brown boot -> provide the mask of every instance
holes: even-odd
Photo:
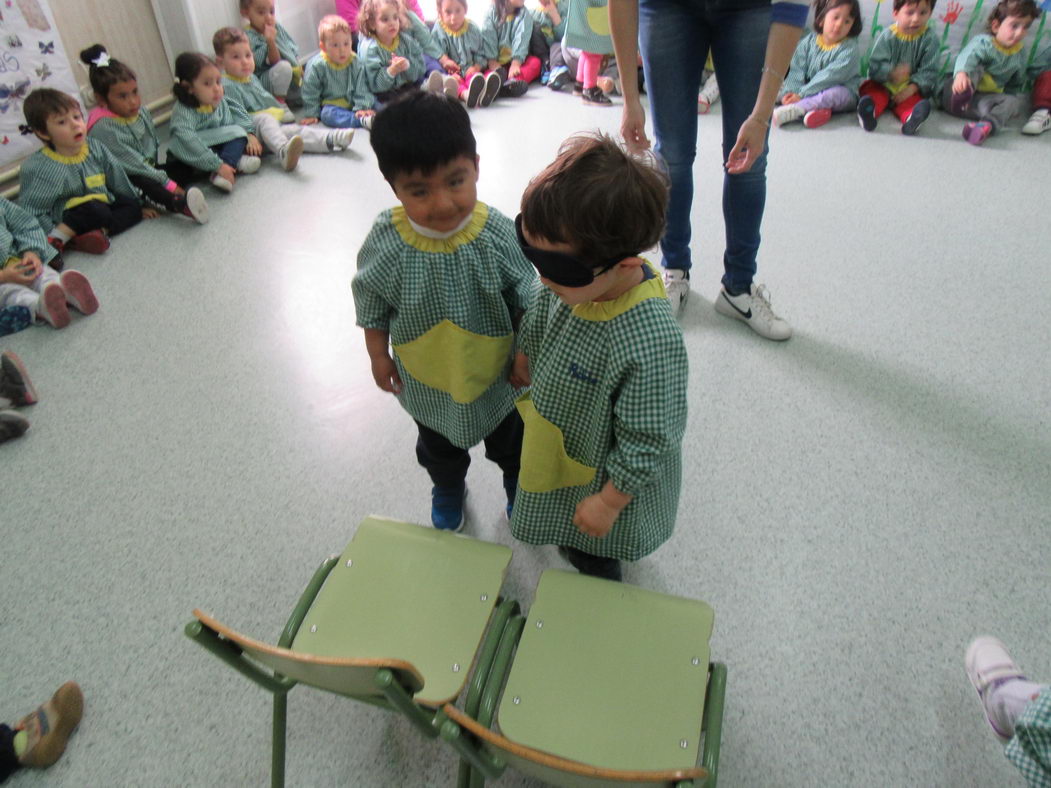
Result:
[[[27,716],[17,725],[16,730],[24,730],[28,737],[27,747],[18,760],[23,767],[34,768],[45,768],[56,762],[64,751],[70,735],[81,719],[83,710],[83,695],[78,685],[73,680],[61,685],[49,701]]]

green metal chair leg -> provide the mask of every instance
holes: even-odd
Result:
[[[710,664],[710,677],[702,724],[705,734],[702,765],[708,772],[709,776],[705,784],[705,788],[717,788],[719,762],[727,670],[724,663],[715,662]]]
[[[287,709],[287,692],[275,692],[273,698],[272,762],[271,771],[271,788],[283,788],[285,779],[286,733]]]
[[[375,683],[383,692],[391,706],[403,713],[427,738],[437,738],[439,733],[433,724],[433,715],[417,704],[409,693],[396,679],[390,670],[385,669],[377,672],[375,678]]]
[[[469,763],[472,767],[472,772],[480,775],[482,780],[486,778],[495,779],[502,774],[506,765],[500,760],[490,756],[478,747],[467,741],[461,728],[454,721],[446,719],[440,727],[441,738],[447,742],[458,752],[465,763]]]

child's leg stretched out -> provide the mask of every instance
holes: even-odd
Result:
[[[332,128],[360,128],[364,126],[361,120],[353,110],[338,106],[332,105],[325,105],[321,107],[320,120],[323,125]]]
[[[1031,97],[1032,107],[1032,115],[1023,127],[1021,132],[1031,135],[1037,135],[1051,129],[1051,71],[1044,71],[1038,75],[1034,83]]]
[[[183,214],[188,216],[201,224],[207,223],[209,217],[207,204],[202,192],[193,186],[183,194],[178,193],[167,185],[161,184],[154,180],[140,175],[129,175],[129,179],[143,194],[148,200],[172,213]],[[172,179],[169,184],[175,184],[176,180]]]
[[[117,195],[111,203],[98,200],[89,200],[68,210],[63,214],[62,223],[73,231],[72,247],[91,253],[100,253],[108,249],[109,245],[104,236],[114,236],[139,223],[142,218],[142,208],[139,201]]]
[[[773,118],[776,126],[802,119],[807,127],[815,128],[827,122],[833,113],[847,111],[855,107],[856,101],[850,90],[842,86],[835,86],[791,104],[781,106],[775,109]]]
[[[460,531],[463,526],[463,507],[466,494],[465,478],[471,461],[468,451],[451,443],[446,437],[416,421],[419,433],[416,449],[418,463],[425,468],[432,480],[432,525],[439,530]]]

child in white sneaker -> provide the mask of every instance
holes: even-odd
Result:
[[[284,171],[294,171],[302,153],[331,153],[344,150],[350,145],[354,133],[352,129],[331,131],[323,127],[295,124],[295,117],[287,108],[280,105],[253,73],[254,63],[246,34],[238,28],[227,27],[219,29],[213,36],[213,47],[218,65],[223,71],[223,86],[227,100],[239,104],[249,115],[253,121],[255,132],[266,150],[277,155]]]
[[[1036,54],[1031,63],[1029,74],[1033,81],[1033,88],[1031,97],[1032,109],[1032,114],[1022,129],[1022,133],[1029,135],[1038,135],[1051,129],[1051,42]]]
[[[353,53],[351,27],[345,19],[336,15],[327,15],[319,22],[318,31],[320,52],[308,62],[303,87],[304,114],[303,125],[311,125],[320,121],[326,127],[343,129],[364,128],[370,129],[376,100],[368,87],[363,62]]]
[[[858,0],[818,0],[815,8],[814,31],[805,36],[797,46],[778,98],[779,105],[773,112],[773,124],[779,126],[802,120],[807,128],[816,128],[826,124],[834,112],[845,112],[856,108],[860,83],[860,55],[857,39],[862,29],[861,12]]]
[[[62,267],[58,252],[48,241],[38,222],[31,214],[0,196],[0,309],[12,306],[22,306],[28,309],[32,317],[46,322],[58,329],[63,328],[71,322],[68,304],[87,316],[98,310],[98,301],[86,276],[76,270],[65,270],[60,274],[48,264],[57,261],[58,267]]]
[[[668,196],[667,182],[655,164],[630,156],[610,137],[581,135],[564,142],[555,160],[528,184],[516,226],[522,251],[539,272],[542,284],[522,321],[512,381],[532,386],[517,404],[525,425],[519,488],[511,518],[512,535],[529,544],[554,544],[581,573],[621,580],[620,560],[637,560],[653,552],[673,534],[681,482],[681,443],[686,423],[688,363],[683,340],[657,270],[638,255],[658,242],[663,229]]]
[[[1004,753],[1019,769],[1032,788],[1046,788],[1051,785],[1051,686],[1030,681],[1024,675],[1007,651],[1003,643],[994,637],[985,636],[975,639],[970,645],[965,656],[965,668],[969,678],[981,701],[988,723],[1001,741],[1008,742]]]
[[[168,154],[194,170],[206,173],[214,186],[224,192],[233,191],[237,173],[253,173],[259,170],[262,147],[254,132],[254,124],[242,106],[226,99],[221,74],[217,66],[202,53],[185,52],[177,57],[174,70],[176,79],[173,91],[176,100],[171,119],[171,133]]]

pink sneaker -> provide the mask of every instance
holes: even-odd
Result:
[[[810,111],[806,113],[803,119],[804,126],[813,129],[824,125],[832,118],[832,109],[823,108]]]
[[[66,294],[59,283],[52,282],[40,293],[36,308],[37,316],[51,325],[56,329],[60,329],[69,325],[71,319],[67,305]]]
[[[66,295],[66,302],[85,315],[95,314],[99,307],[98,300],[87,277],[75,270],[66,270],[60,276],[61,285]]]
[[[987,121],[978,121],[965,124],[962,134],[963,138],[969,143],[976,146],[980,146],[992,133],[993,128],[991,123]]]
[[[981,636],[972,641],[965,654],[965,670],[982,704],[988,723],[998,737],[1004,740],[1009,739],[1014,732],[1000,730],[987,705],[988,691],[1007,679],[1025,679],[1024,675],[1006,650],[1004,644],[995,637]]]

